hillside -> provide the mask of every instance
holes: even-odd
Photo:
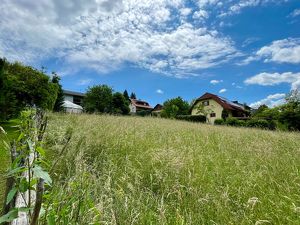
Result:
[[[56,181],[53,190],[54,195],[50,200],[56,202],[52,207],[65,211],[65,221],[75,221],[75,216],[80,224],[96,221],[107,223],[130,224],[164,224],[252,224],[256,223],[287,224],[295,224],[300,222],[300,142],[299,133],[272,132],[253,129],[222,127],[161,119],[86,115],[51,115],[47,137],[47,142],[50,158],[57,159],[65,137],[72,133],[71,140],[56,168],[54,177]]]

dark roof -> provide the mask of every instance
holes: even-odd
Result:
[[[157,104],[153,109],[153,111],[159,111],[163,109],[163,106],[161,104]]]
[[[152,107],[150,106],[148,102],[142,100],[130,99],[131,103],[137,107],[147,109],[152,109]]]
[[[218,96],[210,93],[206,93],[200,97],[195,101],[193,106],[198,102],[202,100],[211,99],[215,100],[218,103],[225,109],[230,110],[245,111],[244,107],[239,104],[233,103],[235,102],[230,101],[223,97]]]
[[[63,90],[63,93],[67,95],[78,96],[83,97],[86,95],[84,93],[76,92],[75,91]]]

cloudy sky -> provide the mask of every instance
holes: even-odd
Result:
[[[300,88],[300,0],[294,0],[158,0],[1,0],[0,9],[0,56],[12,61],[19,61],[37,68],[46,67],[48,72],[55,71],[62,76],[62,84],[65,89],[84,92],[88,86],[96,84],[108,84],[118,91],[136,92],[137,97],[148,101],[153,105],[160,103],[169,98],[180,96],[189,101],[207,92],[215,93],[233,100],[237,100],[256,106],[263,103],[273,106],[281,103],[283,98],[291,89]]]

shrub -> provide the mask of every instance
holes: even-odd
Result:
[[[273,120],[257,119],[252,119],[248,121],[247,120],[246,126],[248,127],[252,127],[266,129],[274,130],[276,127],[276,125],[274,121]]]
[[[223,125],[225,121],[222,119],[216,119],[214,122],[215,125]]]
[[[206,117],[202,115],[179,115],[175,117],[175,118],[179,120],[183,120],[193,122],[198,122],[205,123],[206,121]]]
[[[222,111],[222,115],[221,116],[223,120],[226,120],[228,118],[229,114],[228,110],[224,109]]]
[[[150,110],[140,110],[142,111],[137,111],[136,114],[138,116],[143,116],[141,117],[148,116],[152,113],[151,112]]]
[[[224,124],[232,126],[239,126],[239,120],[233,117],[229,117],[231,118],[227,118]]]

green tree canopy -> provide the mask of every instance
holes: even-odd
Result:
[[[290,130],[300,130],[300,94],[298,90],[293,90],[287,95],[286,100],[286,104],[284,104],[281,106],[279,108],[280,113],[278,117],[279,122],[280,122],[286,125],[286,127]]]
[[[136,94],[132,92],[130,96],[131,99],[136,99]]]
[[[58,89],[57,92],[57,96],[54,106],[53,110],[56,112],[62,111],[63,110],[64,96],[62,87],[60,83],[60,77],[54,72],[52,72],[52,83],[57,84]]]
[[[0,98],[0,112],[1,118],[5,120],[18,115],[21,110],[26,106],[33,106],[44,109],[52,110],[54,106],[57,97],[58,85],[51,82],[49,77],[43,72],[29,66],[26,66],[18,62],[10,63],[4,59],[1,59],[0,66],[0,80],[1,85]]]
[[[95,112],[106,113],[111,113],[113,108],[113,89],[110,87],[106,85],[94,85],[96,86],[89,87],[83,102],[84,107],[86,111],[91,113]]]
[[[126,115],[128,114],[130,110],[129,107],[128,100],[126,100],[123,94],[119,92],[117,92],[113,94],[113,98],[112,102],[113,106],[113,113],[121,114]]]
[[[126,89],[123,93],[124,98],[128,101],[130,101],[129,95]]]
[[[178,97],[176,98],[170,99],[164,102],[161,116],[163,117],[170,118],[174,118],[178,115],[188,115],[189,113],[189,103],[181,98],[182,97]]]

